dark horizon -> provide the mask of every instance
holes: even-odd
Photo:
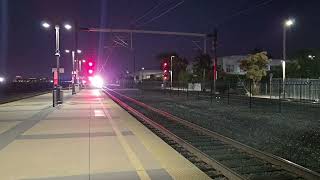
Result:
[[[289,17],[295,18],[297,24],[288,31],[288,55],[299,49],[308,48],[317,48],[320,37],[315,35],[320,31],[317,15],[320,2],[313,0],[306,3],[298,0],[271,1],[242,0],[238,1],[204,1],[198,2],[186,0],[173,10],[149,23],[152,19],[180,2],[176,0],[151,1],[145,0],[134,2],[129,0],[115,1],[96,1],[90,2],[82,0],[78,1],[66,1],[31,0],[27,1],[7,0],[1,0],[1,40],[0,53],[1,71],[12,77],[16,75],[41,77],[39,76],[51,77],[51,67],[55,67],[54,48],[54,30],[48,31],[41,28],[40,24],[42,20],[57,21],[63,23],[76,19],[81,27],[130,28],[133,21],[143,15],[152,8],[160,4],[153,12],[142,18],[141,22],[147,24],[136,29],[206,33],[211,33],[218,23],[219,36],[218,41],[218,56],[248,54],[253,48],[263,48],[275,58],[281,58],[282,46],[282,22]],[[134,35],[134,42],[136,65],[136,71],[142,67],[149,69],[160,66],[155,59],[156,54],[163,52],[177,52],[180,56],[185,57],[191,62],[196,53],[192,40],[199,40],[195,38],[146,35]],[[117,48],[110,52],[104,50],[99,52],[99,47],[110,45],[111,34],[88,33],[83,32],[79,34],[79,48],[84,52],[83,58],[111,57],[106,66],[109,75],[128,69],[133,71],[132,56],[130,50],[123,48]],[[61,30],[61,50],[73,48],[73,38],[72,33]],[[61,62],[67,73],[71,68],[70,56],[62,53]],[[209,51],[211,43],[207,43]],[[128,35],[122,34],[125,39]]]

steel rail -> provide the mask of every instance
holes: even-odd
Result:
[[[320,180],[320,174],[302,166],[280,157],[276,156],[272,154],[261,151],[229,138],[212,131],[190,122],[175,116],[167,112],[160,110],[127,96],[112,90],[108,89],[110,91],[114,92],[119,95],[145,108],[158,113],[170,119],[180,123],[192,129],[199,131],[204,134],[217,139],[231,145],[248,153],[258,158],[278,166],[287,171],[295,174],[305,179],[312,180]]]
[[[105,92],[109,97],[134,116],[139,119],[147,123],[156,129],[160,130],[161,132],[181,146],[206,163],[210,165],[215,169],[220,172],[225,176],[230,179],[235,180],[245,180],[248,179],[244,177],[222,164],[214,159],[211,158],[195,147],[193,146],[189,143],[177,136],[167,129],[161,125],[155,122],[141,113],[136,110],[125,103],[108,92],[106,90]]]

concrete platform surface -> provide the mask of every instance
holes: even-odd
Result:
[[[7,180],[129,180],[150,179],[154,180],[189,179],[201,180],[210,178],[163,141],[100,91],[101,90],[83,90],[76,95],[70,96],[65,100],[64,104],[55,108],[51,107],[51,93],[10,103],[0,105],[0,180]]]

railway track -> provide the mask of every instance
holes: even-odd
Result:
[[[279,179],[283,180],[288,179],[305,179],[316,180],[320,179],[320,174],[281,158],[258,150],[231,139],[187,121],[161,110],[155,108],[129,97],[112,90],[105,90],[106,94],[108,95],[116,102],[162,138],[206,173],[213,179]]]

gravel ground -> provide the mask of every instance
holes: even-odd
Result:
[[[248,145],[284,158],[311,169],[320,173],[320,119],[319,114],[320,108],[315,113],[314,109],[310,112],[306,109],[299,111],[287,109],[282,114],[275,111],[267,111],[251,109],[242,104],[233,104],[229,105],[220,100],[219,102],[215,101],[211,104],[209,100],[203,100],[195,98],[189,98],[178,96],[170,96],[163,93],[151,91],[123,90],[116,90],[148,104],[152,106],[169,112],[184,119],[192,122]]]

